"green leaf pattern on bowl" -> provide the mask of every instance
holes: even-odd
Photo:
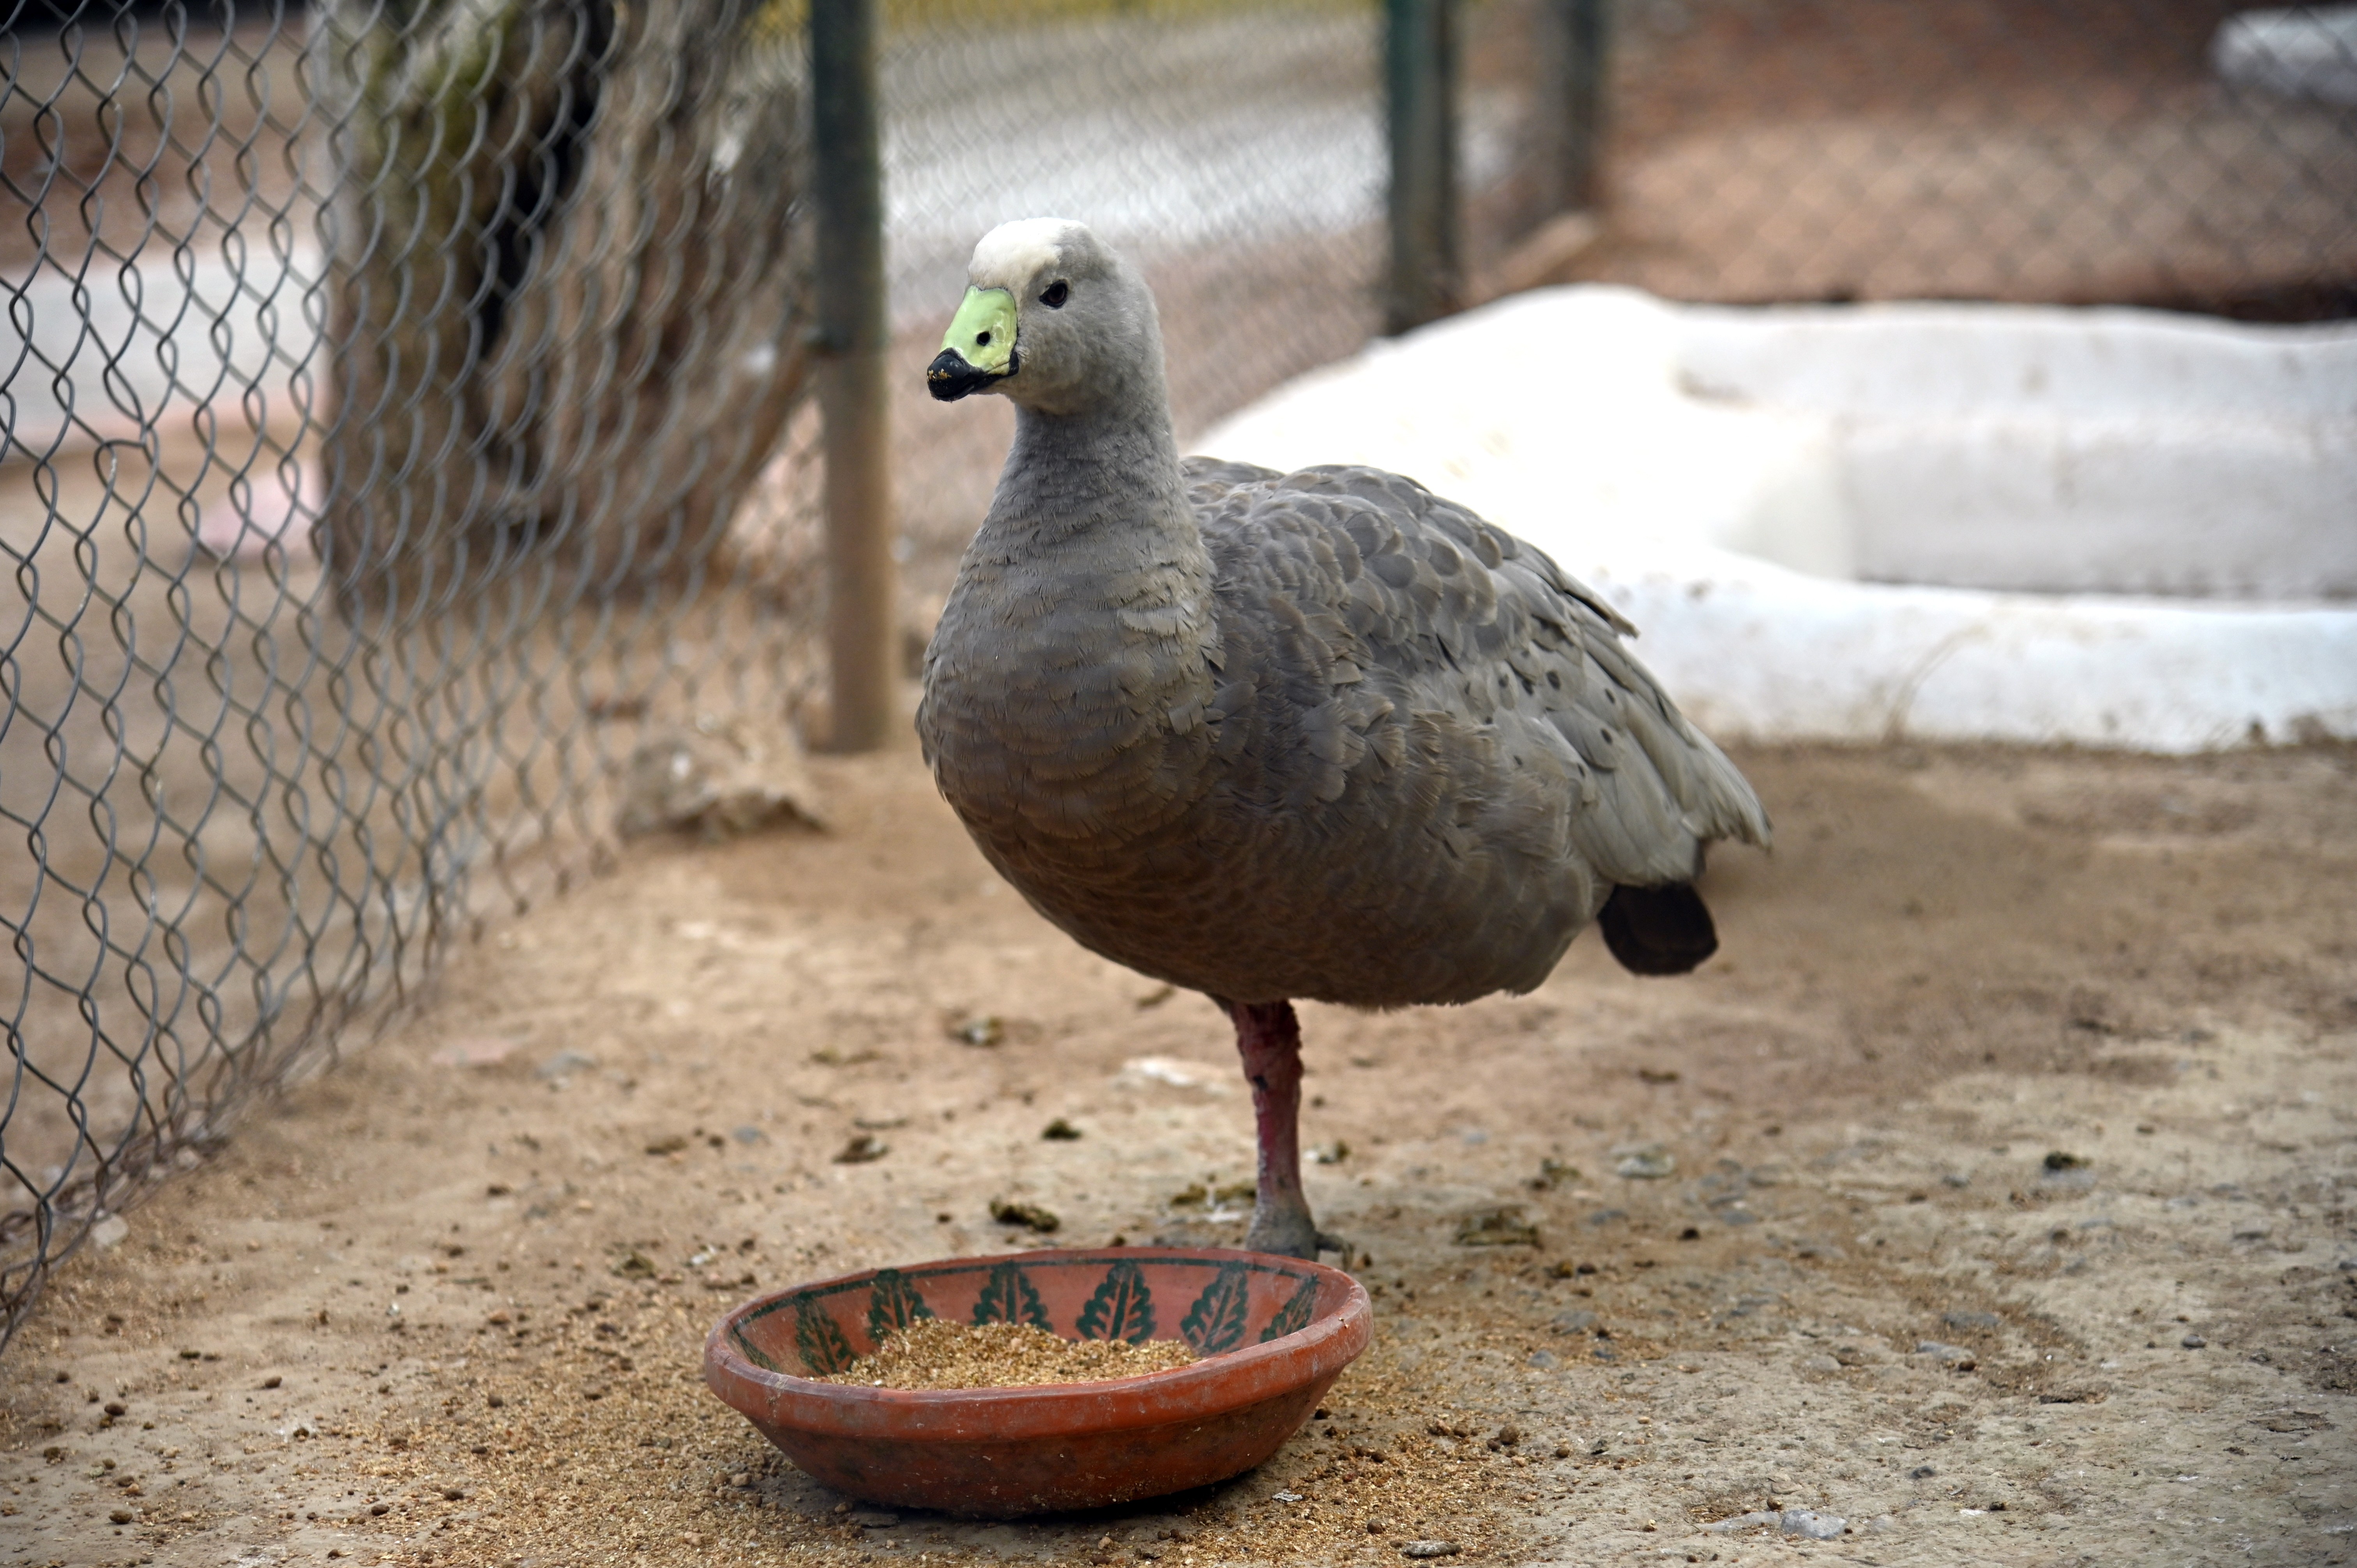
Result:
[[[1076,1327],[1082,1339],[1121,1339],[1132,1344],[1144,1344],[1154,1337],[1156,1319],[1151,1293],[1140,1266],[1132,1260],[1114,1262],[1083,1309]]]
[[[790,1369],[781,1366],[773,1359],[752,1338],[746,1334],[744,1325],[740,1324],[731,1330],[731,1337],[740,1353],[760,1369],[774,1373],[786,1373]]]
[[[973,1321],[978,1325],[997,1322],[1021,1323],[1052,1333],[1052,1324],[1041,1298],[1022,1265],[1008,1261],[994,1266],[974,1311]]]
[[[816,1296],[807,1291],[795,1297],[795,1339],[799,1357],[813,1376],[831,1376],[849,1369],[856,1359],[852,1347],[839,1326],[821,1306]]]
[[[1182,1318],[1178,1332],[1199,1356],[1209,1357],[1237,1348],[1250,1337],[1250,1278],[1259,1272],[1298,1283],[1292,1294],[1255,1337],[1264,1344],[1306,1328],[1315,1316],[1318,1280],[1265,1265],[1222,1260]],[[1152,1290],[1139,1262],[1127,1259],[1113,1262],[1078,1317],[1076,1337],[1144,1344],[1155,1337],[1157,1317]],[[806,1376],[826,1378],[852,1369],[859,1356],[842,1327],[820,1303],[858,1283],[796,1293],[762,1309],[756,1317],[791,1305],[796,1349]],[[1017,1322],[1056,1333],[1050,1316],[1026,1264],[1008,1259],[992,1265],[971,1317],[974,1323]],[[918,1320],[937,1316],[910,1275],[899,1269],[882,1269],[868,1277],[866,1329],[875,1344]],[[750,1317],[732,1336],[747,1357],[766,1370],[784,1371],[747,1336]]]
[[[1248,1301],[1248,1270],[1242,1263],[1223,1263],[1182,1319],[1180,1333],[1200,1357],[1230,1350],[1241,1343],[1246,1329]]]
[[[1300,1330],[1308,1325],[1314,1314],[1318,1285],[1317,1278],[1303,1277],[1300,1284],[1287,1303],[1272,1319],[1260,1335],[1260,1342],[1265,1343]]]
[[[912,1322],[935,1316],[913,1282],[898,1269],[880,1269],[873,1275],[866,1322],[871,1342],[880,1346],[892,1333],[909,1326]]]

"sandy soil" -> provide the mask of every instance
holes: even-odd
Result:
[[[2357,754],[2319,750],[2185,761],[1900,749],[1753,752],[1743,758],[1779,820],[1775,855],[1727,854],[1710,875],[1726,949],[1692,980],[1637,982],[1586,941],[1534,996],[1388,1016],[1311,1010],[1308,1140],[1347,1155],[1311,1170],[1312,1197],[1377,1294],[1378,1344],[1275,1461],[1219,1489],[1089,1518],[985,1527],[910,1514],[877,1529],[784,1466],[697,1380],[703,1328],[753,1289],[876,1263],[1025,1245],[986,1213],[1002,1195],[1047,1206],[1069,1241],[1235,1239],[1243,1215],[1169,1200],[1249,1173],[1249,1112],[1217,1015],[1079,951],[993,881],[907,752],[821,766],[836,831],[705,847],[654,845],[460,956],[424,1014],[335,1073],[306,1087],[70,1264],[0,1369],[0,1563],[260,1563],[1383,1562],[1429,1538],[1482,1562],[2341,1563],[2356,1522],[2357,905]],[[1707,1527],[1773,1506],[1839,1516],[1832,1541]],[[1536,1246],[1460,1245],[1466,1221],[1509,1204],[1537,1226]],[[1209,1087],[1174,1086],[1124,1066],[1152,1056],[1204,1063]],[[831,1157],[863,1130],[889,1146],[868,1164]],[[612,1272],[634,1250],[663,1271],[651,1281]]]

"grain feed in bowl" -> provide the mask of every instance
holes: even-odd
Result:
[[[844,1371],[817,1380],[834,1383],[908,1390],[945,1390],[1013,1387],[1104,1380],[1172,1369],[1194,1363],[1197,1355],[1184,1340],[1151,1339],[1135,1345],[1118,1340],[1069,1340],[1030,1325],[1004,1322],[973,1325],[926,1317],[893,1332],[872,1352]]]

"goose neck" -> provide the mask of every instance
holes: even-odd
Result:
[[[1009,514],[1037,534],[1061,535],[1110,526],[1190,521],[1175,441],[1167,414],[1159,406],[1147,410],[1095,409],[1069,414],[1018,408],[1017,428],[994,511]]]

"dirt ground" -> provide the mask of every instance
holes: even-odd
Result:
[[[345,1067],[304,1087],[68,1264],[0,1369],[0,1563],[666,1563],[1391,1562],[1409,1539],[1452,1541],[1469,1563],[2341,1563],[2357,1527],[2357,753],[2319,749],[2184,761],[1945,750],[1755,750],[1741,757],[1779,822],[1775,854],[1724,854],[1709,875],[1723,955],[1690,980],[1636,981],[1584,941],[1540,993],[1449,1011],[1308,1015],[1313,1199],[1377,1297],[1377,1343],[1275,1460],[1220,1488],[1092,1516],[1005,1525],[865,1515],[797,1475],[700,1387],[700,1338],[723,1307],[762,1288],[875,1264],[1049,1243],[988,1219],[1001,1196],[1052,1208],[1062,1242],[1237,1240],[1243,1207],[1172,1201],[1250,1174],[1249,1107],[1218,1015],[1076,950],[989,875],[906,748],[818,767],[834,832],[633,850],[619,869],[463,952],[424,1012]],[[1468,1246],[1458,1237],[1501,1206],[1520,1206],[1537,1244]],[[1775,1508],[1838,1517],[1824,1541],[1727,1521]],[[865,1164],[833,1159],[863,1133],[888,1148]],[[659,1276],[616,1273],[635,1251]]]

